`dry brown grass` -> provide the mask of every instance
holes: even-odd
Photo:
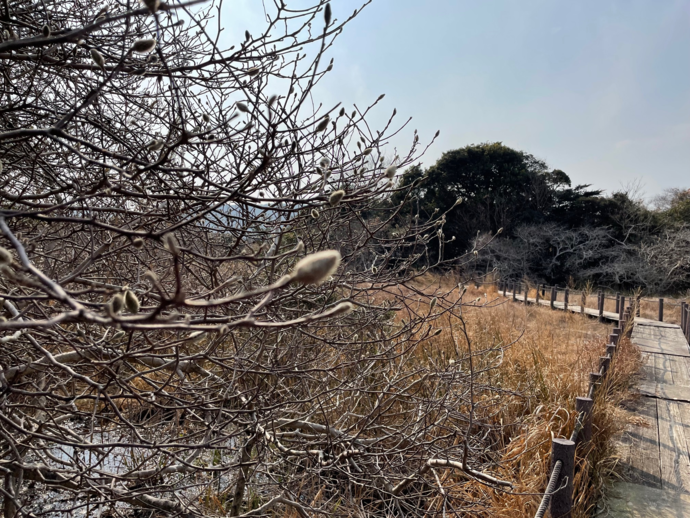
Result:
[[[456,485],[458,498],[473,499],[477,494],[490,495],[490,507],[478,511],[479,515],[497,517],[531,517],[536,512],[549,475],[551,437],[569,437],[575,422],[575,397],[587,395],[589,372],[598,371],[599,357],[603,355],[606,339],[612,327],[585,316],[515,303],[502,298],[494,286],[480,287],[470,286],[464,300],[480,299],[500,302],[489,307],[463,309],[467,328],[474,350],[490,350],[498,344],[514,344],[506,348],[501,359],[487,354],[487,364],[492,363],[496,368],[480,374],[478,379],[505,392],[481,395],[483,399],[496,398],[495,413],[484,413],[483,418],[492,422],[501,431],[495,443],[499,458],[495,472],[502,477],[517,482],[513,492],[498,492],[476,484]],[[640,354],[626,339],[621,344],[606,385],[596,396],[593,419],[594,440],[578,450],[576,480],[576,506],[574,517],[590,516],[604,481],[616,466],[616,454],[612,439],[624,426],[624,414],[620,409],[620,401],[628,396],[628,388],[640,366]],[[457,333],[452,337],[450,325],[433,341],[441,357],[452,357],[457,341]],[[451,277],[435,278],[428,276],[420,286],[428,293],[435,288],[450,288],[457,281]]]

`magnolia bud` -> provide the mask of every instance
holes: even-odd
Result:
[[[176,256],[180,254],[178,241],[172,233],[167,233],[162,237],[164,245],[168,251],[172,254]]]
[[[325,250],[307,256],[300,260],[295,266],[292,276],[293,280],[305,284],[313,284],[322,282],[334,273],[340,264],[341,260],[341,255],[338,251],[332,250]]]
[[[330,3],[327,3],[325,7],[324,14],[324,19],[326,27],[328,27],[329,26],[331,22],[332,14]]]
[[[433,297],[430,303],[429,309],[430,311],[433,310],[437,303],[437,297]]]
[[[319,215],[319,213],[316,209],[312,209],[311,212],[311,217],[314,219],[318,219]]]
[[[126,334],[126,332],[122,330],[120,330],[112,336],[111,341],[118,341],[123,338]]]
[[[373,150],[372,148],[368,147],[367,148],[363,150],[362,154],[366,156],[370,154]]]
[[[248,74],[251,78],[252,77],[256,75],[260,72],[260,68],[258,67],[253,67],[247,70],[247,76]]]
[[[247,113],[249,110],[248,106],[245,103],[241,102],[237,102],[236,105],[237,109],[241,112]]]
[[[135,238],[132,243],[133,243],[133,246],[137,249],[141,249],[144,245],[144,240],[141,238]]]
[[[13,260],[13,258],[10,252],[6,249],[2,247],[0,247],[0,265],[8,265],[12,264]]]
[[[104,68],[105,63],[105,59],[101,53],[97,50],[95,49],[91,49],[90,52],[92,60],[102,69]]]
[[[329,115],[325,116],[323,120],[316,125],[315,132],[317,133],[322,131],[325,130],[330,120]]]
[[[43,36],[47,38],[48,37],[51,35],[51,30],[49,26],[48,25],[44,25],[42,29],[42,32]]]
[[[151,12],[154,13],[157,11],[160,6],[160,0],[142,0],[142,1]]]
[[[143,54],[147,54],[154,50],[157,42],[155,38],[150,39],[140,39],[135,41],[132,46],[132,51],[138,53]]]
[[[337,190],[332,193],[329,198],[329,203],[332,207],[336,205],[342,200],[345,195],[345,191],[343,190]]]
[[[140,304],[138,299],[135,294],[131,290],[126,290],[124,298],[125,306],[130,313],[138,313],[140,308]]]
[[[124,306],[124,298],[121,293],[117,293],[111,300],[109,304],[112,311],[115,314],[119,313],[123,308]]]
[[[393,165],[389,167],[388,167],[385,172],[385,176],[390,179],[392,179],[395,175],[397,171],[397,167]]]
[[[326,158],[325,157],[320,160],[319,164],[321,168],[326,169],[330,166],[330,161]]]

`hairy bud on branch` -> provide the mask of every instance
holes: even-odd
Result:
[[[140,306],[139,300],[133,292],[129,290],[126,290],[124,298],[125,306],[128,311],[135,314],[139,312]]]
[[[99,68],[104,69],[105,62],[105,58],[103,56],[99,51],[95,49],[91,49],[90,53],[91,55],[92,60],[96,63]]]
[[[336,271],[341,261],[341,255],[338,251],[332,250],[325,250],[305,257],[298,262],[295,267],[292,276],[293,280],[305,284],[316,284],[324,281]]]
[[[180,252],[179,248],[179,244],[175,236],[171,233],[167,233],[162,237],[165,248],[174,256],[179,256]]]
[[[155,38],[150,39],[140,39],[135,41],[132,46],[132,51],[138,53],[143,54],[147,54],[154,50],[156,46],[157,42]]]
[[[329,198],[329,203],[331,206],[335,206],[342,200],[345,195],[345,191],[343,190],[337,190],[332,193]]]
[[[118,293],[110,300],[109,305],[111,310],[113,314],[118,314],[123,308],[125,303],[122,294]]]

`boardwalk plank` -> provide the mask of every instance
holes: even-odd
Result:
[[[641,351],[657,354],[662,354],[686,357],[690,357],[690,352],[688,345],[679,329],[648,326],[636,325],[632,334],[632,342],[639,346]]]
[[[690,403],[690,387],[668,384],[663,384],[644,381],[640,383],[637,388],[640,394],[644,396],[658,398],[673,401],[677,401]]]
[[[680,405],[688,404],[661,399],[657,399],[660,453],[661,483],[663,489],[682,492],[690,492],[690,459],[687,446],[686,435],[690,435],[690,428],[686,427],[681,416]]]
[[[635,418],[627,428],[620,440],[619,451],[621,458],[622,475],[626,480],[650,487],[661,488],[661,470],[659,452],[659,444],[657,418],[657,400],[643,397],[636,401],[629,404],[628,410],[634,414]]]
[[[603,508],[596,516],[615,518],[681,518],[690,516],[690,494],[682,493],[674,493],[648,487],[644,487],[637,484],[622,482],[617,482],[607,494]]]

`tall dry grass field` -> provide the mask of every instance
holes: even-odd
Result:
[[[467,288],[463,301],[475,302],[479,307],[463,307],[463,323],[451,317],[447,318],[442,332],[430,342],[429,362],[451,362],[459,355],[467,357],[468,340],[472,349],[477,419],[490,426],[493,448],[486,455],[492,459],[496,476],[515,482],[513,491],[497,491],[478,483],[460,479],[455,486],[447,473],[442,483],[455,498],[477,502],[476,515],[498,517],[531,517],[536,512],[549,475],[551,437],[569,437],[575,424],[575,398],[587,394],[590,372],[599,371],[599,361],[612,326],[582,315],[515,303],[502,297],[493,285]],[[628,396],[628,389],[640,367],[640,353],[625,339],[620,345],[614,362],[611,376],[595,397],[592,442],[578,449],[575,485],[576,506],[574,517],[590,516],[604,482],[615,471],[617,459],[612,439],[625,425],[625,415],[618,404]],[[419,289],[426,294],[451,289],[457,279],[428,277]],[[468,369],[465,361],[457,368]]]

